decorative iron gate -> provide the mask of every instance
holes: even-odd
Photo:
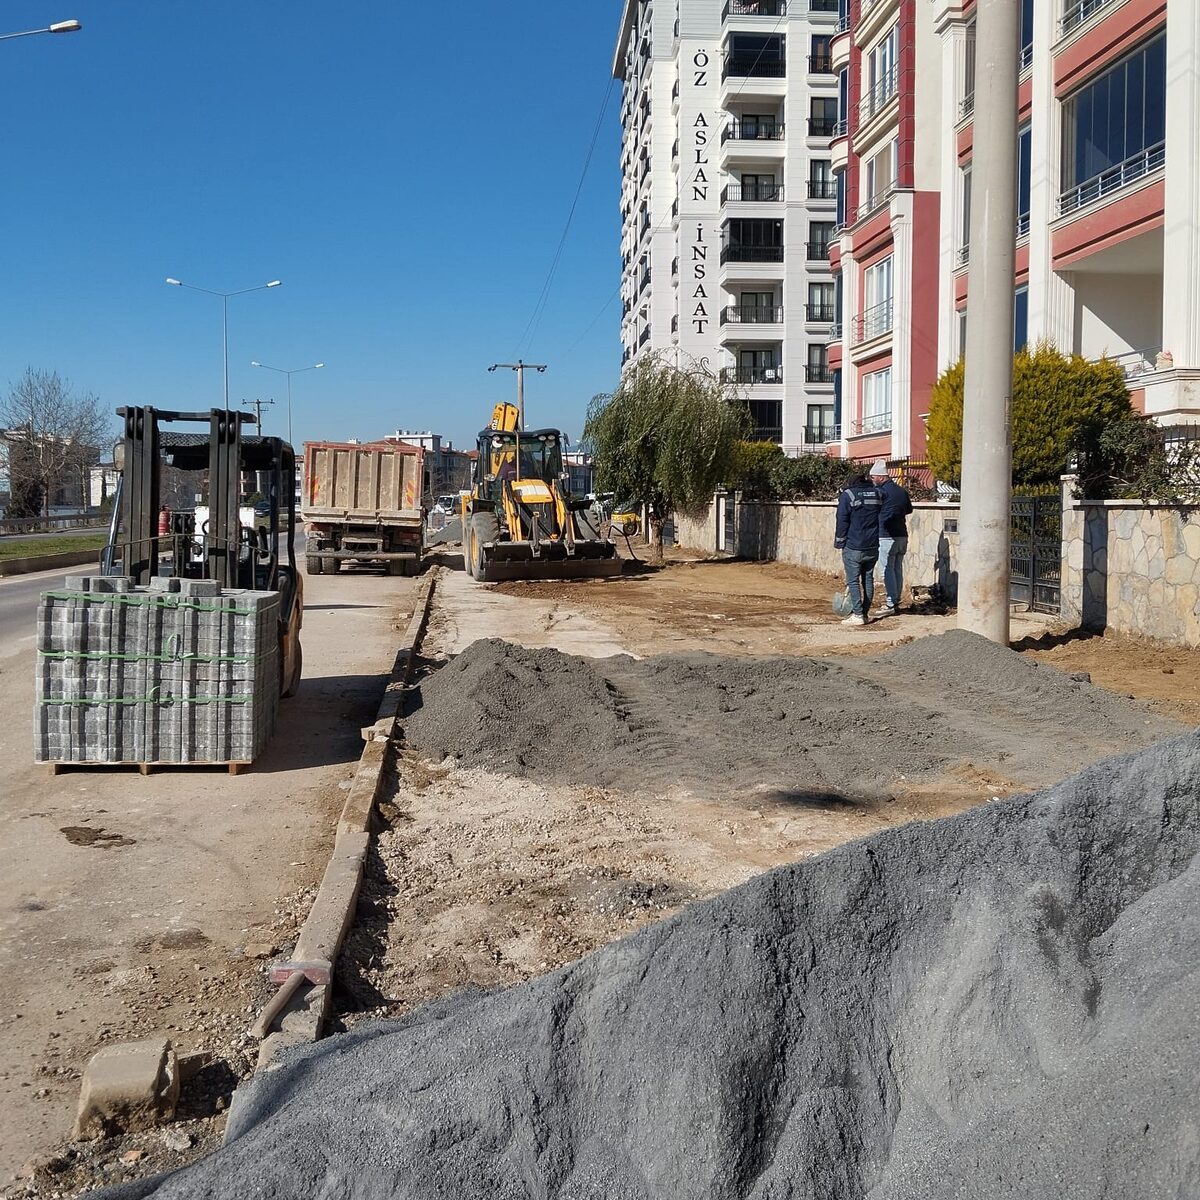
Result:
[[[1061,612],[1062,504],[1059,493],[1041,496],[1013,496],[1011,513],[1011,546],[1010,601],[1027,606],[1028,610],[1057,615]]]

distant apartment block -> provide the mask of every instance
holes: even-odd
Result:
[[[1200,4],[1195,0],[1015,0],[1021,7],[1019,110],[1014,347],[1042,339],[1090,358],[1111,357],[1123,366],[1137,405],[1164,422],[1200,419]],[[837,129],[830,152],[837,193],[836,234],[830,251],[838,318],[828,353],[840,450],[857,458],[922,456],[930,389],[938,373],[962,354],[967,309],[974,136],[975,33],[973,0],[843,0],[830,52],[838,83]]]
[[[838,17],[835,0],[626,0],[612,70],[623,83],[621,168],[623,364],[653,350],[706,365],[737,386],[750,405],[756,436],[782,443],[793,451],[824,448],[835,433],[834,385],[826,352],[836,308],[829,252],[834,225],[835,189],[829,148],[839,105],[830,44]]]

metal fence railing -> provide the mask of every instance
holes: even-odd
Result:
[[[56,514],[49,517],[15,518],[0,517],[0,536],[12,536],[24,534],[105,528],[109,520],[107,515],[94,513]]]

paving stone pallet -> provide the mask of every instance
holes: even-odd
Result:
[[[104,764],[173,765],[195,763],[249,764],[261,753],[272,733],[279,699],[278,593],[221,588],[215,580],[154,579],[148,587],[136,586],[128,577],[69,577],[66,590],[45,592],[40,599],[37,628],[38,658],[34,735],[35,761],[56,764]]]

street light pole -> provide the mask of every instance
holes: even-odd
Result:
[[[208,289],[184,282],[176,278],[168,277],[165,281],[168,285],[177,286],[223,298],[223,356],[224,378],[224,409],[229,411],[229,371],[228,348],[228,298],[257,291],[275,288],[281,285],[281,280],[274,280],[262,285],[226,292]]]
[[[547,369],[547,364],[528,364],[519,359],[516,363],[495,363],[488,368],[489,374],[499,369],[510,369],[516,372],[517,384],[518,429],[523,431],[525,426],[524,383],[524,373],[526,369],[532,369],[544,374]]]
[[[250,365],[255,368],[268,369],[287,376],[288,398],[288,441],[291,445],[293,440],[292,427],[292,391],[291,378],[294,374],[323,368],[325,364],[321,362],[306,367],[290,369],[282,369],[268,365],[258,361],[252,361]]]
[[[81,23],[77,19],[53,23],[49,27],[0,35],[0,40],[9,40],[17,38],[49,33],[54,34],[72,32],[76,32],[82,29]]]

